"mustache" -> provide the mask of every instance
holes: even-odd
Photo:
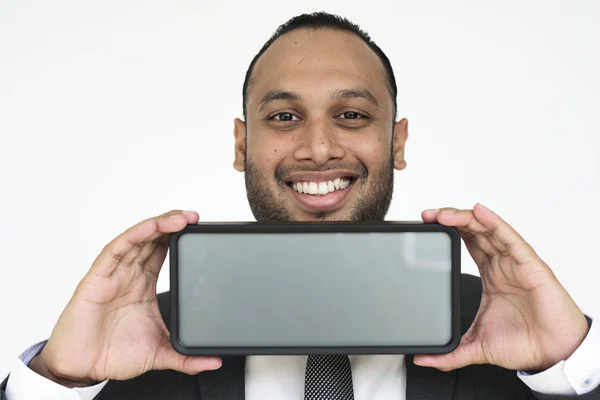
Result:
[[[284,183],[283,177],[284,177],[293,173],[302,172],[325,172],[333,170],[347,170],[352,171],[359,179],[368,177],[368,170],[364,164],[360,163],[356,163],[352,164],[348,163],[339,163],[337,164],[328,164],[328,165],[315,168],[310,166],[280,166],[275,169],[275,177],[277,182]]]

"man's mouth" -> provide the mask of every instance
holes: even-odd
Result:
[[[336,178],[335,180],[323,181],[311,181],[293,182],[289,182],[288,185],[293,188],[297,192],[303,194],[318,195],[322,196],[337,191],[346,189],[353,182],[353,178]]]
[[[287,186],[303,208],[310,212],[326,212],[333,211],[343,205],[344,200],[352,189],[358,177],[350,175],[340,175],[336,176],[317,175],[313,177],[309,176],[300,176],[286,181]]]

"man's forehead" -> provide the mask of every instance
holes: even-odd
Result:
[[[264,92],[270,90],[275,86],[280,87],[288,85],[315,77],[325,78],[329,75],[339,77],[345,77],[359,81],[362,85],[373,86],[375,91],[387,88],[384,68],[378,57],[361,38],[350,32],[328,28],[311,29],[307,28],[301,28],[287,33],[278,38],[260,58],[254,66],[249,93],[251,98],[254,91]],[[257,97],[263,94],[256,93]]]

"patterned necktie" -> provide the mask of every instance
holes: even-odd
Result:
[[[352,376],[350,362],[348,356],[344,355],[309,355],[307,362],[305,378],[304,400],[354,400]]]

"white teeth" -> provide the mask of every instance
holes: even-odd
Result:
[[[319,192],[317,192],[321,195],[327,194],[328,192],[328,186],[326,182],[320,182],[318,188]]]
[[[340,178],[336,178],[336,179],[332,181],[314,182],[298,182],[292,184],[292,188],[300,193],[315,195],[325,195],[333,192],[336,190],[342,190],[346,188],[350,185],[350,180]]]

